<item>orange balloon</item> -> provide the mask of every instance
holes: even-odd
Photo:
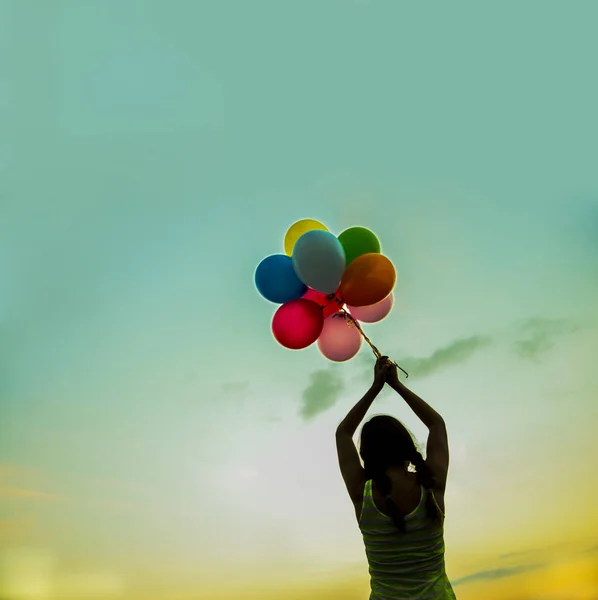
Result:
[[[392,292],[396,282],[396,271],[391,261],[383,255],[376,253],[369,253],[358,257],[348,265],[342,279],[339,290],[339,294],[347,305],[356,307],[369,306],[382,301]]]

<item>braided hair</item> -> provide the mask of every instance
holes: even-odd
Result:
[[[402,533],[406,533],[406,524],[404,516],[400,514],[397,506],[390,496],[392,482],[386,471],[390,466],[400,466],[409,461],[415,468],[417,480],[426,492],[426,511],[429,518],[435,522],[440,523],[442,516],[432,496],[432,491],[435,486],[435,481],[431,472],[417,448],[411,434],[402,423],[393,417],[386,415],[377,415],[364,424],[361,433],[360,454],[363,461],[367,479],[373,479],[378,489],[386,499],[388,512],[395,525]]]

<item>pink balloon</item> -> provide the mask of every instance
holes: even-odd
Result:
[[[318,339],[318,346],[321,353],[330,360],[337,362],[344,362],[354,357],[358,352],[362,343],[362,337],[359,331],[347,318],[344,314],[340,313],[328,317],[324,321],[323,329]]]
[[[279,307],[275,313],[272,322],[272,332],[276,340],[284,347],[296,350],[306,348],[315,342],[322,331],[324,320],[321,307],[315,302],[301,298],[287,302]]]
[[[351,315],[360,322],[369,323],[374,323],[383,320],[390,312],[393,306],[394,300],[392,292],[389,296],[380,302],[369,306],[357,307],[346,306]]]

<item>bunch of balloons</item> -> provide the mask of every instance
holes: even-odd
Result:
[[[380,243],[374,233],[364,227],[352,227],[344,231],[337,237],[319,222],[309,218],[294,223],[287,232],[284,241],[285,254],[274,254],[262,260],[255,272],[255,284],[259,292],[265,299],[281,305],[275,312],[272,322],[272,332],[276,340],[283,346],[290,349],[304,349],[316,342],[321,353],[330,360],[340,362],[353,358],[359,351],[363,338],[378,352],[363,332],[359,322],[370,323],[381,321],[390,313],[393,305],[393,291],[396,281],[396,271],[391,261],[381,253]]]

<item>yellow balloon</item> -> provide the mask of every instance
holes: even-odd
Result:
[[[316,230],[321,230],[328,231],[328,228],[320,222],[312,219],[304,219],[295,223],[290,227],[285,236],[284,243],[285,252],[288,256],[292,256],[293,249],[297,241],[301,236],[309,231]]]

